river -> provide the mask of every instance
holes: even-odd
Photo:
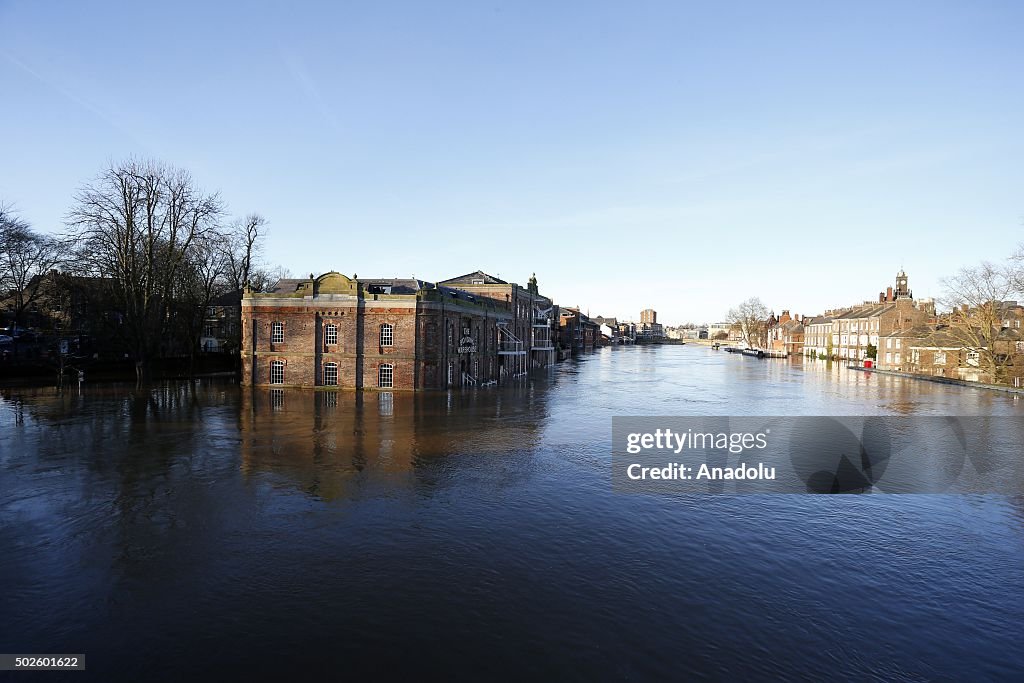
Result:
[[[0,653],[85,653],[87,670],[65,674],[68,681],[349,679],[353,677],[562,679],[1019,680],[1024,670],[1024,498],[1017,495],[669,495],[616,493],[610,478],[611,417],[622,415],[990,415],[1024,418],[1024,401],[1006,394],[851,371],[820,361],[757,360],[690,345],[604,349],[513,385],[459,393],[392,394],[246,390],[223,380],[167,383],[145,390],[119,385],[0,390]]]

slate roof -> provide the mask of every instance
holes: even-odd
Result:
[[[939,348],[958,349],[967,347],[963,341],[958,339],[953,336],[945,329],[938,329],[933,331],[927,336],[915,342],[909,344],[909,348]]]
[[[239,307],[241,304],[242,295],[241,291],[234,291],[219,296],[212,299],[209,303],[210,306],[235,307]]]
[[[308,278],[284,278],[279,280],[276,284],[267,291],[270,293],[293,293],[297,288],[299,284],[310,282]]]
[[[480,270],[443,281],[439,284],[446,284],[451,285],[464,284],[469,285],[474,284],[473,280],[484,280],[483,284],[491,284],[506,285],[510,283],[490,275]]]
[[[363,286],[364,290],[369,293],[414,294],[422,288],[433,288],[431,284],[416,279],[390,278],[357,278],[356,281]]]
[[[834,317],[835,319],[844,320],[857,319],[875,317],[895,308],[896,303],[886,303],[877,305],[857,307]]]

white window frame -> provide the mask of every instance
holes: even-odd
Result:
[[[270,364],[270,384],[283,384],[284,382],[285,362],[278,360],[272,360]]]
[[[280,321],[273,321],[271,325],[271,343],[284,343],[284,324]]]
[[[338,329],[336,324],[325,324],[324,331],[324,345],[338,345]]]
[[[933,365],[946,365],[947,361],[947,355],[945,351],[935,351],[933,358]]]
[[[389,323],[382,323],[380,327],[379,340],[381,347],[392,347],[394,344],[394,335],[393,326]]]
[[[378,368],[378,388],[394,388],[394,368],[393,364],[387,363],[381,363]]]
[[[323,370],[323,386],[338,386],[339,375],[338,372],[339,368],[338,363],[332,362],[324,363]]]

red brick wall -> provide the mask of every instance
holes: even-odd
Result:
[[[440,311],[417,302],[417,306],[369,306],[359,309],[348,301],[342,306],[328,305],[332,302],[315,302],[308,305],[286,306],[248,306],[243,309],[243,384],[267,385],[270,381],[271,362],[278,359],[285,363],[283,386],[322,386],[324,363],[338,363],[338,387],[378,389],[379,367],[386,362],[393,366],[393,390],[446,388],[449,362],[452,366],[452,386],[461,386],[464,372],[472,373],[480,382],[498,378],[497,335],[496,319],[490,314],[452,310]],[[476,353],[457,354],[457,347],[467,321],[476,344]],[[338,326],[338,344],[324,345],[324,329],[329,323]],[[284,323],[284,342],[271,343],[272,324],[276,321]],[[382,346],[380,331],[383,324],[392,325],[392,346]]]

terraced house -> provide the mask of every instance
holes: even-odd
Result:
[[[928,300],[914,301],[906,274],[902,269],[896,276],[896,288],[891,287],[879,294],[878,302],[868,301],[858,305],[833,311],[826,311],[825,315],[806,320],[804,324],[804,355],[821,356],[860,361],[868,359],[874,351],[879,352],[879,340],[900,331],[907,330],[923,325],[935,317],[934,301]]]
[[[245,293],[242,300],[242,384],[278,387],[312,387],[393,390],[439,389],[501,381],[512,375],[513,365],[504,361],[500,343],[502,332],[516,319],[510,303],[450,287],[413,279],[362,279],[331,272],[315,278],[281,280],[270,293]]]

